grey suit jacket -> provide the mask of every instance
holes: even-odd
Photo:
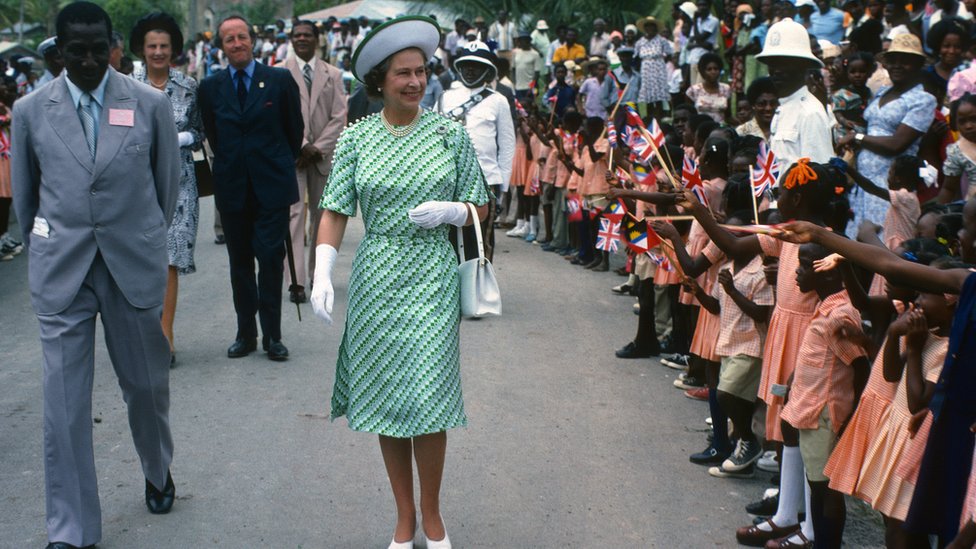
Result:
[[[310,93],[305,84],[304,77],[299,69],[295,56],[291,56],[285,61],[277,64],[276,67],[284,68],[290,71],[298,86],[301,98],[301,107],[304,124],[303,146],[310,143],[322,153],[323,157],[315,166],[321,175],[326,176],[330,174],[333,155],[338,138],[347,122],[347,98],[343,84],[341,71],[317,57],[313,59],[313,79]]]
[[[29,254],[29,285],[35,312],[44,315],[60,313],[70,304],[77,293],[97,252],[101,254],[110,272],[128,302],[136,308],[151,308],[162,304],[166,284],[168,259],[166,248],[167,227],[176,204],[180,172],[178,137],[170,103],[165,95],[109,68],[94,163],[90,158],[83,128],[65,81],[67,70],[47,85],[15,102],[12,117],[11,172],[15,209]],[[111,110],[133,110],[133,127],[109,124]],[[50,228],[47,238],[32,233],[36,217],[46,220]]]

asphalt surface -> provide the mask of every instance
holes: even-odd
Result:
[[[450,432],[442,499],[444,520],[456,548],[736,547],[734,529],[751,521],[742,508],[769,487],[769,473],[759,473],[754,480],[716,480],[686,458],[705,447],[707,404],[687,399],[671,386],[676,373],[652,359],[618,360],[612,353],[635,333],[634,298],[613,295],[608,289],[623,280],[612,273],[591,273],[571,266],[556,255],[499,233],[495,267],[503,291],[504,317],[462,323],[462,376],[469,427]],[[170,515],[150,516],[143,503],[143,479],[129,432],[123,402],[99,329],[93,406],[96,462],[103,516],[103,549],[227,547],[312,548],[384,548],[389,543],[396,515],[375,435],[351,432],[343,420],[327,420],[341,326],[326,327],[304,304],[300,323],[293,304],[283,305],[284,340],[293,357],[287,363],[271,363],[262,352],[234,361],[224,355],[235,334],[226,252],[212,241],[212,200],[204,198],[196,256],[198,273],[182,277],[176,323],[177,367],[171,373],[171,421],[176,449],[172,470],[179,497]],[[46,542],[43,483],[41,361],[37,323],[29,305],[25,254],[0,264],[0,331],[0,548],[43,547]],[[352,256],[363,231],[359,220],[351,222],[335,270],[336,318],[343,321]],[[882,540],[878,517],[852,503],[846,539],[847,547],[881,546]]]

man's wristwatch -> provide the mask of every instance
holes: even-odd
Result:
[[[858,144],[862,144],[864,137],[865,139],[865,134],[863,133],[857,132],[854,137],[854,141]]]

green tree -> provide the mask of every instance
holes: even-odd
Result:
[[[262,26],[274,23],[278,16],[279,4],[274,0],[257,0],[244,3],[239,3],[229,6],[221,15],[221,17],[232,14],[240,14],[253,24]]]
[[[180,0],[94,0],[104,8],[111,18],[114,30],[118,31],[128,40],[129,34],[137,21],[146,14],[155,11],[163,11],[173,16],[181,26],[185,23],[183,16],[186,10],[184,2]]]

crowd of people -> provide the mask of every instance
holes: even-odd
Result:
[[[282,291],[332,323],[333,269],[349,217],[362,212],[367,234],[356,254],[332,405],[355,429],[378,434],[399,515],[391,547],[411,547],[416,527],[411,454],[420,474],[422,527],[430,546],[451,547],[438,505],[447,429],[466,424],[458,370],[458,282],[448,228],[482,224],[488,258],[496,246],[494,229],[585,269],[628,277],[611,292],[636,297],[636,336],[614,353],[620,360],[659,357],[662,365],[682,371],[675,384],[687,397],[707,402],[711,428],[705,449],[689,457],[717,479],[753,478],[758,470],[775,472],[774,486],[745,510],[757,519],[734,532],[739,544],[770,548],[841,547],[846,517],[845,494],[861,499],[884,515],[887,547],[964,547],[976,545],[976,475],[971,475],[976,421],[970,372],[976,251],[976,72],[972,4],[941,0],[910,6],[894,0],[714,2],[676,2],[668,20],[645,17],[618,30],[597,18],[588,31],[529,18],[457,19],[449,33],[428,17],[277,22],[264,29],[234,15],[187,43],[174,17],[156,12],[141,19],[127,40],[138,63],[127,67],[123,39],[100,8],[81,1],[59,14],[57,35],[39,47],[47,70],[39,79],[21,58],[0,83],[0,226],[6,229],[13,202],[25,244],[3,232],[0,260],[31,249],[31,289],[44,351],[49,534],[53,547],[88,547],[101,537],[93,464],[68,457],[91,452],[89,385],[72,382],[67,404],[47,401],[65,386],[49,374],[90,375],[94,311],[102,313],[112,358],[123,385],[146,478],[146,504],[153,513],[168,512],[175,496],[168,417],[168,370],[177,361],[173,330],[179,276],[193,273],[202,178],[213,176],[218,243],[226,243],[238,329],[227,357],[240,359],[256,351],[258,332],[270,360],[288,360],[280,328]],[[152,190],[131,198],[115,219],[101,195],[137,172]],[[57,138],[45,124],[42,100],[61,106],[75,123]],[[151,254],[130,250],[115,235],[142,232]],[[61,339],[75,330],[76,352],[66,356]],[[62,178],[90,180],[88,186],[54,185]],[[59,205],[82,200],[89,210],[66,211]],[[125,162],[108,163],[124,139]],[[122,341],[136,325],[139,345]]]

